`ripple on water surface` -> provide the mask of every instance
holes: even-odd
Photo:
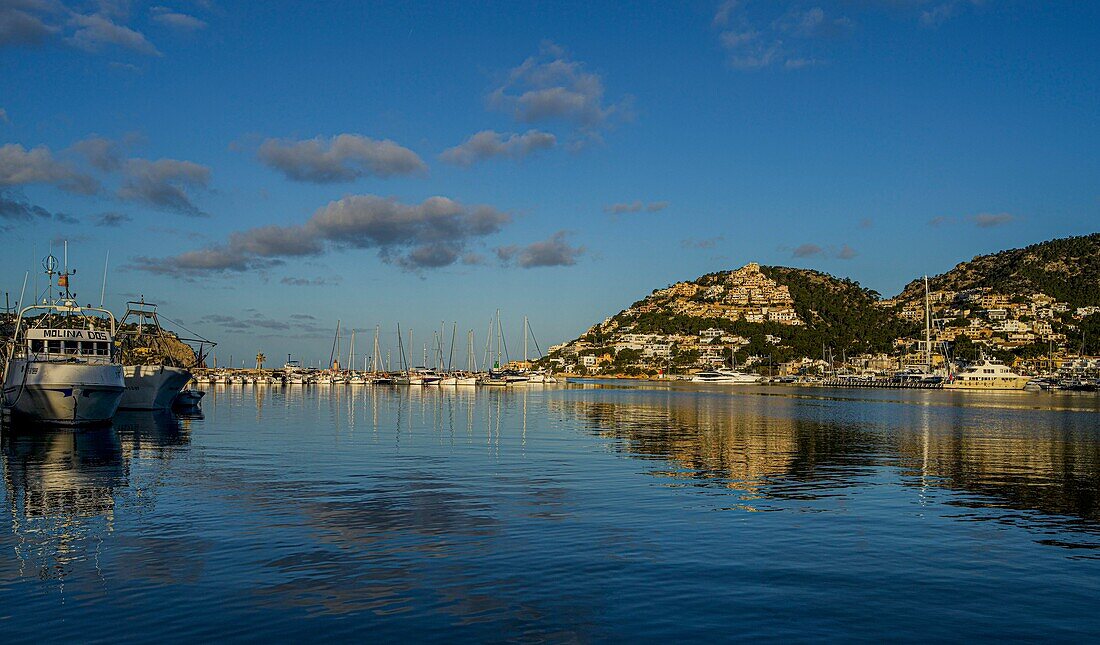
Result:
[[[566,640],[777,637],[789,639],[1076,638],[1100,635],[1093,609],[1100,598],[1100,398],[1026,394],[1007,397],[949,392],[595,384],[563,387],[447,389],[211,387],[201,415],[122,413],[112,428],[82,431],[5,428],[2,459],[10,529],[0,535],[0,630],[8,641],[262,639],[320,640],[370,638]]]

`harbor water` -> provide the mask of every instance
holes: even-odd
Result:
[[[6,426],[2,444],[4,526],[0,532],[0,641],[14,642],[185,642],[228,639],[296,642],[521,640],[535,642],[780,639],[784,641],[1033,639],[1087,641],[1100,634],[1100,397],[1093,395],[887,390],[607,382],[500,388],[441,388],[208,386],[201,416],[121,412],[111,428],[73,430]]]

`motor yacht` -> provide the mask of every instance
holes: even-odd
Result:
[[[1031,378],[1016,373],[999,360],[983,358],[979,362],[952,376],[944,383],[944,388],[949,389],[1019,391],[1024,390]]]
[[[760,382],[761,378],[759,375],[721,369],[715,369],[713,370],[708,370],[697,373],[692,377],[691,381],[697,383],[749,384]]]

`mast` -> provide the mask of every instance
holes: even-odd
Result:
[[[474,353],[474,332],[472,329],[468,331],[468,346],[467,367],[468,371],[472,373],[477,371],[476,368],[476,363]]]
[[[494,322],[492,317],[491,317],[488,325],[484,355],[484,363],[487,367],[487,370],[491,362],[491,353],[493,333],[493,328]]]
[[[338,357],[338,342],[340,330],[340,321],[338,318],[338,322],[336,332],[333,343],[332,349],[330,353],[329,367],[331,368],[334,362]]]
[[[349,371],[354,369],[354,358],[355,336],[355,331],[353,328],[349,350],[349,356],[347,366]]]
[[[524,360],[525,365],[528,360],[528,333],[529,329],[528,318],[525,314],[523,324]]]
[[[400,327],[399,323],[397,323],[397,333],[399,345],[399,350],[403,368],[405,369],[406,375],[409,371],[407,362],[405,356],[404,349]],[[411,339],[411,329],[410,331],[410,341]]]
[[[104,307],[106,283],[108,271],[109,257],[110,253],[109,248],[106,253],[103,277],[101,285],[101,294],[100,307]]]
[[[379,340],[379,326],[376,325],[372,355],[372,359],[371,372],[378,372],[378,364],[380,359]]]
[[[931,316],[930,299],[928,278],[926,274],[924,277],[925,289],[925,353],[927,373],[932,373],[931,338]]]
[[[457,325],[457,321],[454,321],[452,331],[452,339],[449,350],[449,354],[447,362],[447,371],[450,372],[452,368],[452,364],[453,358],[454,348],[456,337]]]

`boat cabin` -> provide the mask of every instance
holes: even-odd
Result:
[[[109,358],[112,353],[112,338],[110,333],[106,331],[79,329],[28,329],[26,333],[27,350],[30,355],[49,357],[90,357]]]

